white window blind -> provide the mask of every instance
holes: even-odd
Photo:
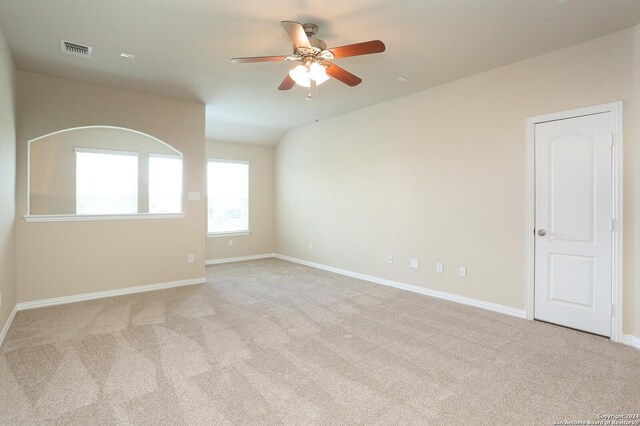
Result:
[[[244,161],[214,160],[209,160],[207,174],[208,208],[208,233],[217,233],[249,232],[248,200],[249,190],[249,163]]]
[[[181,211],[182,199],[182,157],[175,155],[149,154],[149,213],[176,213]]]
[[[76,148],[76,214],[81,215],[104,214],[130,214],[138,212],[138,153],[134,152]]]

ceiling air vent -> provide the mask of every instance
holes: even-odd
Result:
[[[76,56],[83,57],[88,59],[91,58],[92,50],[92,46],[85,45],[78,43],[65,40],[60,40],[60,44],[61,52],[64,54]]]

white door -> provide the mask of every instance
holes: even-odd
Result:
[[[612,180],[612,113],[609,112],[536,124],[535,129],[535,234],[535,318],[541,320],[606,336],[611,336],[613,195]]]

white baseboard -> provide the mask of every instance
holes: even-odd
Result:
[[[508,315],[524,319],[526,319],[525,310],[518,309],[489,302],[439,291],[417,286],[398,282],[382,278],[341,269],[308,261],[278,254],[274,256],[280,259],[347,276],[383,285],[397,288],[425,295],[459,303],[484,309]]]
[[[239,262],[243,261],[263,259],[276,257],[276,253],[269,253],[267,254],[263,254],[246,256],[230,258],[216,259],[206,260],[204,265],[213,265],[226,263]]]
[[[273,253],[259,255],[222,259],[208,260],[205,264],[210,265],[268,258],[272,257],[347,276],[424,295],[455,302],[488,310],[520,318],[526,319],[525,311],[518,309],[476,299],[470,298],[377,277],[341,269],[279,254]],[[0,347],[3,342],[18,311],[96,299],[184,286],[206,283],[206,277],[183,280],[96,292],[18,303],[14,307],[4,326],[0,332]],[[640,337],[624,334],[621,343],[628,345],[640,350]]]
[[[157,290],[197,284],[201,284],[206,282],[206,277],[181,280],[163,283],[145,285],[104,291],[80,294],[54,298],[18,303],[16,306],[18,311],[43,307],[72,303],[89,300],[137,293]]]
[[[635,336],[631,335],[623,334],[621,343],[628,345],[640,350],[640,337]]]
[[[17,303],[12,310],[0,333],[0,347],[1,347],[13,321],[17,312]]]

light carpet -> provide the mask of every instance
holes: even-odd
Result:
[[[274,259],[208,266],[206,284],[19,312],[0,352],[0,423],[5,424],[192,424],[549,424],[561,420],[597,420],[599,415],[640,413],[640,352],[603,338],[547,324],[528,321],[390,288]]]

